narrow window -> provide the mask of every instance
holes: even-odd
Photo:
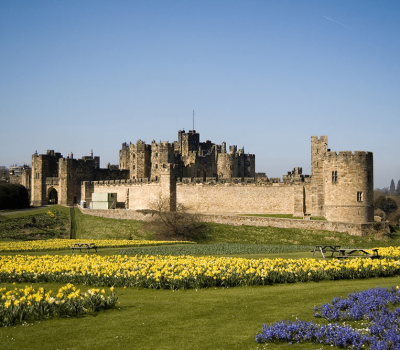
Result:
[[[363,200],[363,192],[357,192],[357,200],[358,202],[362,202]]]
[[[332,171],[332,182],[337,182],[337,171]]]
[[[135,170],[135,165],[132,165],[132,170]]]

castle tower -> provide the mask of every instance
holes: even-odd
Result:
[[[138,140],[136,145],[130,144],[130,177],[133,179],[149,178],[151,170],[151,146],[146,144],[142,140]]]
[[[324,163],[323,174],[324,182],[325,216],[327,220],[332,221],[352,222],[359,223],[374,222],[373,189],[373,152],[340,152],[337,156],[336,152],[327,152]]]
[[[151,147],[151,178],[160,178],[160,170],[167,164],[174,164],[175,160],[174,149],[174,144],[170,144],[169,142],[161,142],[157,143],[153,140]]]
[[[322,136],[319,138],[316,136],[311,136],[311,160],[312,182],[311,186],[312,188],[312,207],[311,211],[312,215],[319,216],[324,216],[324,192],[323,169],[323,163],[327,150],[327,136]]]
[[[31,204],[34,206],[40,206],[49,203],[50,198],[56,204],[58,201],[59,184],[58,181],[58,160],[63,157],[60,153],[55,153],[54,150],[48,150],[46,154],[39,155],[36,153],[32,155],[31,190]]]
[[[122,144],[122,147],[120,151],[119,152],[119,169],[123,170],[129,170],[130,168],[130,144],[129,146],[126,142]]]
[[[190,152],[197,152],[199,149],[199,142],[200,138],[198,132],[197,134],[195,130],[190,130],[188,131],[190,132],[186,133],[185,132],[180,130],[178,133],[178,150],[182,155],[183,156],[188,156]]]

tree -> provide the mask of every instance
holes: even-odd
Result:
[[[0,184],[0,209],[10,209],[25,208],[30,206],[29,194],[27,189],[23,186],[18,184],[13,184],[7,183],[5,184]]]
[[[376,200],[374,204],[376,209],[380,209],[384,211],[386,215],[388,215],[397,210],[398,206],[396,202],[391,198],[383,196],[381,196]]]
[[[389,195],[395,195],[396,193],[395,184],[393,179],[392,178],[390,185],[389,191]]]
[[[397,186],[396,190],[398,195],[400,195],[400,180],[398,180]]]
[[[156,217],[151,224],[155,225],[154,229],[156,230],[159,235],[172,237],[176,238],[195,239],[200,237],[203,231],[204,225],[198,219],[198,215],[194,213],[188,213],[189,208],[180,203],[177,203],[175,211],[169,211],[169,205],[168,201],[160,195],[157,199],[149,203],[151,215]]]

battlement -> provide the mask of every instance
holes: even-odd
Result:
[[[109,180],[89,181],[84,181],[93,185],[122,185],[126,184],[127,185],[135,185],[152,184],[156,184],[160,183],[160,179],[158,178],[142,178],[138,179],[125,179]]]
[[[332,151],[330,151],[326,153],[325,158],[327,161],[345,161],[358,162],[366,160],[372,160],[373,158],[373,154],[372,152],[360,151],[340,151],[339,153]]]
[[[237,153],[237,145],[233,145],[229,147],[230,153],[232,155]]]
[[[151,145],[152,151],[152,152],[163,151],[174,151],[174,144],[169,143],[168,141],[161,141],[158,143],[157,143],[153,140]]]
[[[320,141],[321,142],[326,142],[327,144],[327,137],[328,136],[324,135],[319,137],[317,136],[311,136],[311,138],[312,142]]]
[[[36,150],[32,157],[37,157],[35,158],[41,159],[60,158],[64,157],[60,154],[62,153],[54,152],[54,150],[47,150],[46,154],[38,154]]]

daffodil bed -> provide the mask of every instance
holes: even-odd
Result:
[[[32,256],[28,255],[0,256],[0,282],[41,282],[74,283],[103,286],[133,286],[147,288],[174,289],[196,288],[222,286],[226,287],[260,285],[328,280],[367,278],[400,275],[400,262],[392,258],[387,258],[376,260],[365,258],[357,258],[352,260],[294,259],[255,259],[212,257],[174,256],[137,256],[131,257],[118,255],[108,256],[99,256],[95,254],[88,255],[54,255]],[[386,256],[399,253],[393,248],[388,248]]]
[[[99,310],[113,308],[116,304],[118,299],[115,294],[112,286],[108,296],[105,290],[91,289],[83,293],[72,284],[67,284],[59,289],[57,293],[51,291],[47,291],[41,287],[36,290],[31,286],[25,286],[25,288],[7,290],[7,288],[0,288],[0,326],[9,326],[19,322],[48,319],[53,317],[78,316]]]
[[[82,239],[78,240],[64,239],[52,239],[50,240],[27,241],[13,242],[0,242],[0,252],[11,252],[38,251],[61,250],[69,249],[74,243],[79,243],[84,242],[95,243],[97,247],[120,247],[141,246],[162,245],[185,244],[193,244],[193,242],[183,241],[161,241],[139,240],[92,240]]]
[[[360,350],[367,347],[372,350],[400,349],[400,307],[392,311],[388,306],[400,304],[400,294],[399,287],[388,289],[380,287],[364,291],[348,294],[348,299],[334,298],[330,304],[325,304],[320,307],[314,307],[314,317],[322,317],[329,321],[364,321],[358,329],[346,324],[332,323],[325,325],[316,324],[312,322],[298,320],[294,322],[288,321],[277,322],[270,326],[264,324],[262,333],[256,335],[256,342],[265,343],[277,341],[285,341],[289,343],[313,342],[335,346]]]

